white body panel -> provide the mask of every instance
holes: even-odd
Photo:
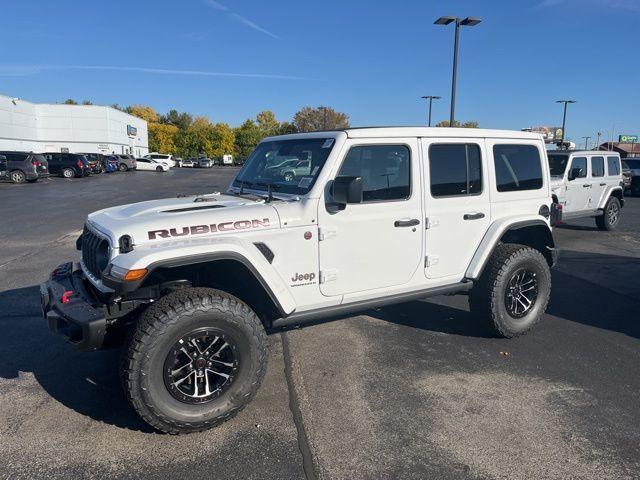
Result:
[[[172,198],[110,208],[91,214],[88,220],[90,227],[108,239],[112,249],[111,264],[127,269],[146,268],[163,261],[224,252],[244,257],[267,283],[286,314],[455,284],[476,275],[501,235],[514,223],[528,221],[549,224],[538,212],[540,207],[551,203],[548,171],[542,138],[538,134],[468,129],[400,128],[380,128],[317,133],[277,137],[281,140],[297,138],[333,138],[334,146],[307,195],[299,196],[274,193],[274,201],[268,202],[265,191],[245,188],[241,197],[238,187],[230,186],[228,195],[216,193],[201,197]],[[332,210],[326,205],[333,201],[330,188],[350,150],[359,147],[374,148],[392,146],[406,148],[409,153],[408,195],[398,200],[378,200],[346,205],[341,211]],[[480,147],[483,189],[479,194],[454,198],[435,198],[430,194],[429,146],[438,143],[472,143]],[[492,147],[496,144],[533,145],[539,152],[542,180],[540,189],[514,192],[497,192]],[[134,246],[133,252],[119,255],[118,240],[122,235],[132,236]],[[266,244],[274,256],[271,264],[255,246],[258,242]],[[483,217],[465,221],[464,214],[483,213]],[[395,224],[416,220],[416,225]],[[427,266],[429,257],[440,260]]]

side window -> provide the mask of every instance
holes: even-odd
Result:
[[[355,146],[350,149],[342,165],[338,176],[358,176],[362,178],[363,186],[363,202],[394,200],[401,200],[409,198],[411,193],[410,182],[410,153],[408,147],[401,145],[367,145],[365,146]]]
[[[542,188],[543,182],[540,153],[537,147],[533,145],[505,145],[494,145],[493,152],[496,175],[496,184],[498,192],[507,192],[529,190],[534,190]]]
[[[599,156],[595,157],[591,157],[591,165],[592,177],[602,177],[605,175],[604,168],[604,157]]]
[[[572,161],[571,168],[569,172],[569,178],[585,178],[587,175],[587,157],[574,157]]]
[[[611,176],[619,176],[621,171],[620,166],[620,160],[618,157],[614,156],[608,156],[607,159],[608,175]]]
[[[432,144],[429,149],[430,190],[433,197],[444,197],[453,196],[476,195],[482,193],[481,153],[478,144]]]

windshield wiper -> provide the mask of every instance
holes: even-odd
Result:
[[[240,183],[240,188],[239,195],[243,195],[243,193],[245,185],[249,187],[254,184],[243,180],[237,179],[236,178],[236,182]]]
[[[275,184],[271,183],[256,183],[252,185],[266,187],[267,189],[267,202],[272,202],[273,200],[273,191],[277,191],[279,187]]]

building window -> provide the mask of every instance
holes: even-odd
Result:
[[[502,144],[504,145],[494,145],[493,150],[494,162],[496,174],[496,184],[498,192],[508,192],[528,190],[534,190],[542,188],[543,182],[542,170],[540,152],[536,146],[530,145]]]
[[[429,149],[430,190],[433,197],[442,197],[472,195],[480,194],[482,190],[481,154],[478,144],[432,144]]]

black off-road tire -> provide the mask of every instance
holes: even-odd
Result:
[[[233,417],[247,405],[255,395],[265,374],[267,363],[267,338],[262,324],[254,312],[244,303],[232,295],[210,288],[185,288],[170,293],[153,304],[144,311],[138,323],[130,333],[121,358],[121,379],[126,396],[137,413],[151,426],[165,433],[174,434],[195,432],[212,428]],[[206,403],[194,404],[184,403],[172,396],[164,381],[165,360],[168,353],[182,337],[203,328],[219,330],[235,341],[240,358],[234,380],[222,394]]]
[[[603,214],[595,218],[597,228],[602,231],[611,231],[616,229],[620,220],[621,208],[619,199],[613,196],[608,199],[603,210]]]
[[[26,175],[20,170],[15,170],[11,172],[10,177],[12,182],[17,184],[24,183],[26,180]]]
[[[499,244],[493,253],[480,278],[469,294],[469,302],[471,313],[477,318],[487,322],[497,336],[508,338],[513,338],[523,335],[533,328],[541,319],[547,307],[551,288],[551,277],[549,265],[541,252],[528,246],[517,244]],[[522,269],[534,272],[537,280],[537,295],[530,310],[520,318],[513,318],[506,306],[506,295],[510,280]]]

